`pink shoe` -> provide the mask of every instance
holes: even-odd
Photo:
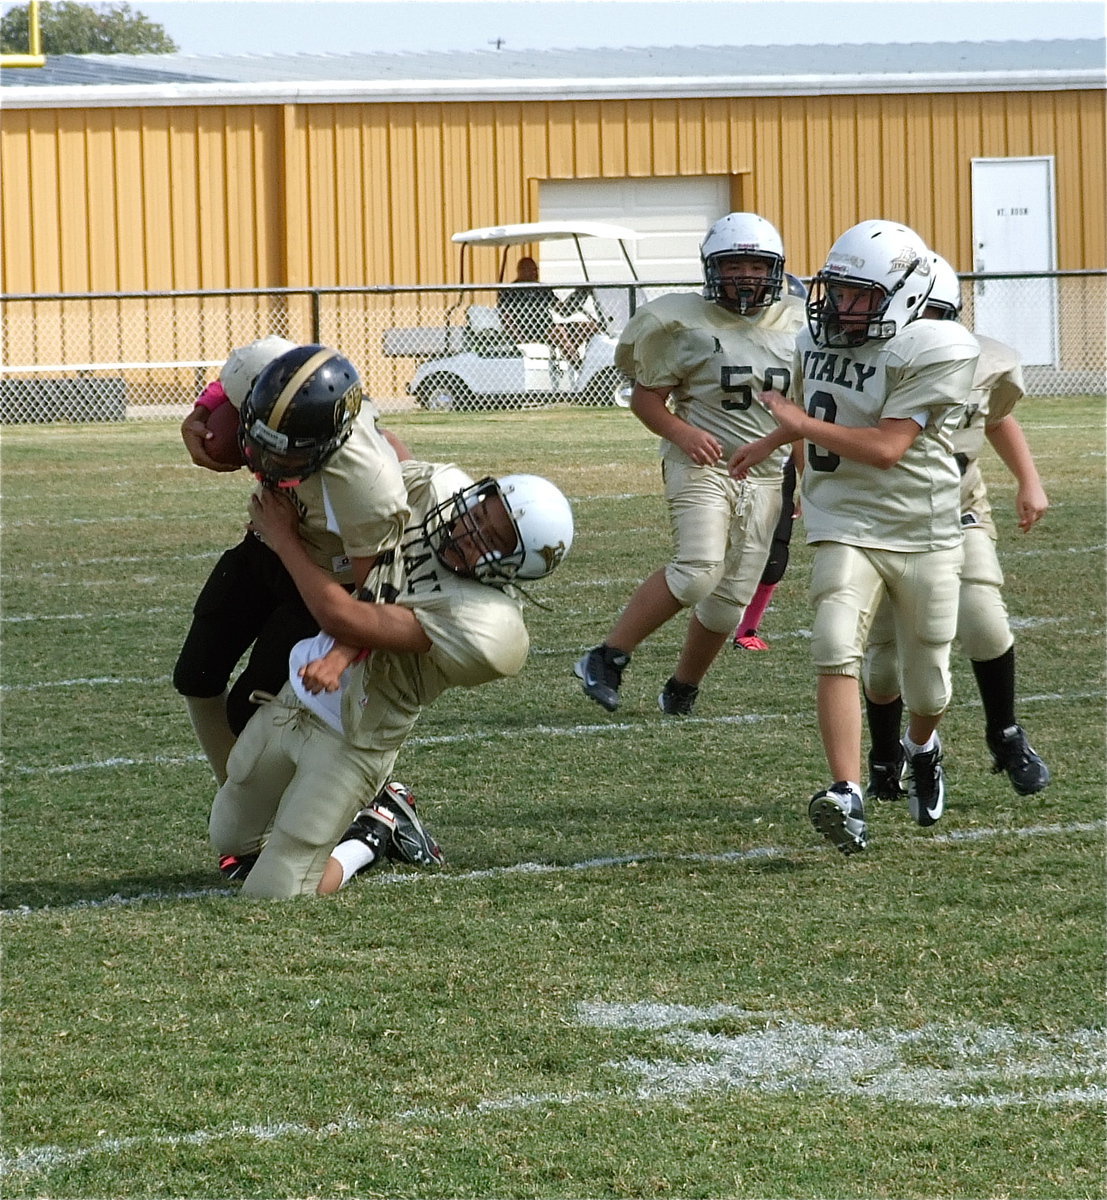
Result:
[[[753,651],[768,651],[770,646],[753,632],[742,635],[736,632],[733,639],[733,644],[735,648],[740,648]]]

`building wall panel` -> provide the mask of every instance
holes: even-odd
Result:
[[[264,105],[18,110],[5,114],[1,138],[4,291],[171,289],[436,282],[452,279],[457,268],[450,233],[473,225],[535,219],[539,182],[548,179],[727,175],[734,204],[762,212],[783,229],[792,269],[805,275],[818,267],[832,238],[854,220],[881,214],[913,224],[962,271],[972,268],[969,169],[973,156],[1056,155],[1059,267],[1104,266],[1104,119],[1102,94],[1089,91],[681,100]]]

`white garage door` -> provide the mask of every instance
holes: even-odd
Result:
[[[697,283],[702,279],[698,248],[710,224],[730,211],[730,186],[728,178],[711,176],[694,178],[541,181],[539,191],[540,218],[544,220],[589,219],[622,224],[645,236],[628,246],[640,280]],[[550,242],[540,248],[543,279],[553,282],[579,278],[580,271],[571,242]],[[586,248],[590,276],[601,281],[624,281],[627,274],[616,247],[603,249],[593,274],[592,245]]]

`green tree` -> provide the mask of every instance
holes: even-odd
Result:
[[[38,6],[42,53],[46,55],[78,54],[109,54],[174,53],[178,48],[162,27],[140,12],[133,11],[128,3],[85,4],[70,0],[60,0],[54,3],[44,1]],[[29,4],[12,7],[0,20],[0,51],[9,54],[25,54],[29,52]]]

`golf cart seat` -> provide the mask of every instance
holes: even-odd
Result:
[[[498,311],[493,307],[478,305],[470,305],[466,312],[465,325],[465,344],[467,349],[481,357],[521,356],[522,352],[511,336],[504,330]]]

